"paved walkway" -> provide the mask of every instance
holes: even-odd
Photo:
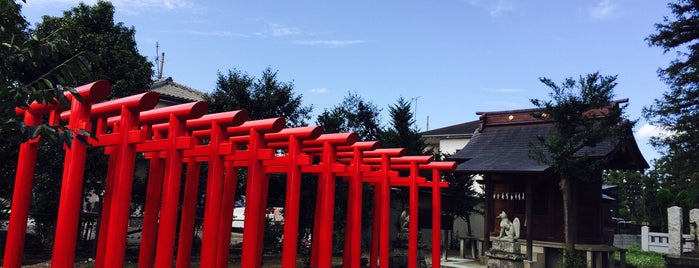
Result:
[[[441,267],[465,268],[484,268],[488,266],[480,264],[477,260],[469,259],[463,259],[459,258],[449,257],[447,261],[443,260],[441,262]]]

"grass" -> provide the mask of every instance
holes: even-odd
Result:
[[[647,252],[642,250],[640,244],[632,244],[628,249],[626,256],[626,263],[639,268],[663,268],[665,267],[663,255],[659,253],[653,252]],[[618,252],[614,254],[617,261],[621,258]]]

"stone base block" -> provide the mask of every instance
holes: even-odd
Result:
[[[514,241],[497,239],[492,241],[492,249],[500,251],[512,253],[521,254],[521,245],[518,241]]]
[[[489,268],[501,268],[499,267],[508,268],[524,268],[525,266],[524,262],[526,259],[526,255],[521,254],[521,247],[520,243],[516,241],[502,240],[492,240],[492,248],[484,254],[488,257],[487,266]]]
[[[487,267],[490,268],[524,268],[524,262],[522,261],[517,262],[509,260],[492,259],[491,257],[488,262]]]

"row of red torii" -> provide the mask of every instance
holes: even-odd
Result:
[[[401,148],[377,148],[377,142],[359,142],[356,133],[323,134],[321,126],[286,128],[283,117],[248,121],[245,110],[208,114],[206,102],[195,102],[155,109],[159,98],[157,93],[151,92],[99,103],[111,92],[108,81],[101,80],[76,88],[83,102],[68,93],[69,106],[34,103],[27,109],[16,109],[28,126],[38,125],[48,115],[50,125],[64,121],[75,134],[80,130],[92,130],[91,146],[104,147],[109,160],[95,263],[95,267],[123,267],[136,155],[142,152],[150,161],[143,226],[138,263],[138,267],[190,267],[200,164],[208,162],[200,267],[227,267],[236,181],[239,167],[247,168],[245,224],[242,249],[241,268],[261,267],[269,174],[282,173],[287,175],[282,256],[282,267],[296,267],[301,178],[302,173],[316,174],[318,185],[310,261],[312,267],[331,267],[335,185],[337,176],[346,179],[349,186],[346,228],[343,256],[343,267],[360,267],[361,253],[362,183],[373,184],[375,191],[370,268],[389,263],[390,186],[409,187],[408,267],[417,267],[418,225],[418,187],[432,188],[432,226],[440,226],[441,202],[439,189],[449,186],[440,180],[441,172],[453,170],[457,164],[453,162],[438,162],[427,156],[403,156],[405,150]],[[74,138],[70,145],[65,147],[65,158],[52,260],[52,267],[73,267],[82,198],[82,186],[88,145]],[[38,138],[21,143],[3,266],[12,268],[21,266],[38,144]],[[432,267],[440,267],[440,229],[432,228]],[[431,181],[417,175],[422,170],[432,171]],[[181,181],[183,163],[187,164],[183,188]],[[408,177],[401,177],[397,171],[409,171]],[[181,216],[178,220],[178,209],[181,205]],[[185,189],[180,202],[180,189]],[[274,153],[283,149],[284,154]]]

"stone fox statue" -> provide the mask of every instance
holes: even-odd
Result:
[[[519,239],[520,233],[520,222],[517,217],[511,222],[509,221],[506,213],[503,210],[498,217],[501,221],[500,222],[500,232],[498,238],[505,238],[515,240]]]

